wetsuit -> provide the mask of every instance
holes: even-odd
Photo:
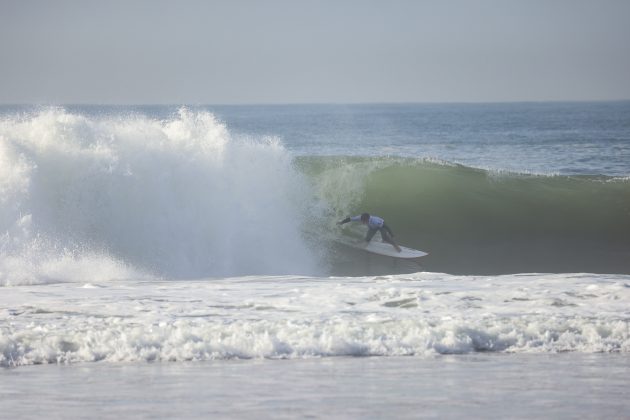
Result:
[[[365,240],[369,242],[377,231],[379,231],[384,241],[389,242],[394,235],[390,228],[386,225],[384,219],[379,217],[370,215],[368,222],[367,221],[368,231]],[[361,215],[351,217],[344,219],[339,223],[342,224],[352,221],[361,221]]]

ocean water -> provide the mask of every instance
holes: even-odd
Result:
[[[88,417],[96,408],[111,405],[112,411],[98,411],[100,417],[149,417],[258,416],[272,411],[277,417],[421,417],[506,415],[513,405],[513,416],[623,418],[630,408],[623,398],[630,357],[630,102],[578,103],[236,106],[63,106],[0,106],[0,367],[0,410],[14,416]],[[404,261],[368,254],[352,246],[366,234],[362,225],[336,226],[336,221],[366,211],[385,218],[400,244],[430,253],[417,261]],[[158,391],[184,389],[196,399],[178,397],[167,407],[157,401],[151,383]],[[48,390],[37,407],[24,405],[39,386]],[[74,390],[66,405],[54,390],[66,384]],[[483,390],[471,391],[471,375],[483,379]],[[120,382],[126,383],[127,397],[120,395]],[[515,398],[513,392],[525,393],[532,399]],[[446,370],[449,383],[438,380]]]

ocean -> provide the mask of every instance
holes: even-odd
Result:
[[[0,412],[9,417],[88,418],[256,418],[262,415],[280,418],[430,418],[459,417],[626,418],[630,365],[630,101],[557,103],[190,106],[0,106]],[[337,221],[364,212],[384,217],[399,244],[429,252],[423,259],[407,261],[369,254],[355,247],[366,234],[359,222],[338,226]]]

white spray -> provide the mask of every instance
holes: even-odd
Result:
[[[255,274],[297,274],[314,273],[317,263],[302,239],[301,226],[308,212],[309,193],[301,176],[294,170],[291,156],[276,139],[255,139],[233,138],[225,126],[210,113],[181,110],[173,118],[163,121],[142,116],[97,118],[71,114],[61,109],[48,109],[35,115],[15,116],[0,120],[0,285],[73,280],[64,277],[113,278],[136,276],[146,273],[177,278]]]

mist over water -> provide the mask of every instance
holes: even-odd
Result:
[[[294,170],[291,155],[273,138],[236,138],[211,114],[183,109],[165,121],[140,116],[90,117],[69,113],[62,109],[48,109],[35,114],[4,117],[0,123],[0,157],[2,174],[0,181],[1,282],[6,283],[40,281],[67,280],[68,272],[58,272],[65,262],[70,273],[82,265],[86,266],[85,276],[106,271],[114,278],[148,274],[178,278],[255,274],[311,273],[315,271],[313,252],[307,248],[302,238],[301,225],[308,210],[309,192],[300,174]]]

